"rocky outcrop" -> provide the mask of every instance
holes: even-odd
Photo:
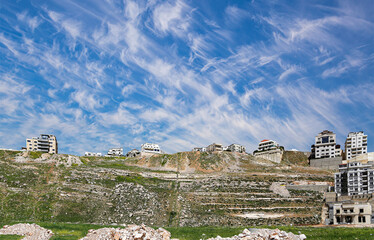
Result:
[[[273,182],[270,187],[269,190],[270,190],[279,195],[283,197],[287,197],[285,198],[291,197],[291,196],[288,190],[285,185],[278,182]]]
[[[28,155],[28,152],[24,152],[23,154],[15,157],[14,160],[19,163],[35,162],[36,163],[52,163],[56,165],[56,166],[63,165],[66,167],[70,167],[73,165],[79,165],[83,164],[79,157],[71,155],[61,154],[52,154],[52,155],[47,153],[41,154],[41,156],[37,158],[33,158]]]
[[[21,240],[46,240],[50,239],[53,235],[52,231],[39,226],[40,225],[34,224],[17,224],[10,226],[6,225],[1,229],[0,230],[0,235],[17,235],[26,236]]]
[[[231,237],[227,238],[223,238],[219,236],[215,238],[210,238],[207,240],[255,240],[259,239],[276,240],[303,240],[307,238],[304,234],[298,235],[296,235],[290,232],[288,233],[284,231],[278,230],[280,229],[251,229],[251,231],[247,229],[245,229],[241,234]]]

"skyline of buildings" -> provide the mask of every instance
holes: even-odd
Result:
[[[333,132],[328,130],[324,130],[315,137],[315,143],[311,145],[310,159],[337,158],[350,159],[361,154],[367,153],[367,135],[365,135],[363,131],[355,132],[350,132],[347,137],[345,143],[345,151],[339,147],[341,145],[336,143],[336,134]],[[41,151],[53,153],[58,152],[57,145],[57,141],[54,135],[42,134],[38,137],[34,137],[31,139],[26,139],[26,147],[21,148],[28,151]],[[245,152],[246,148],[242,145],[233,143],[225,147],[221,144],[214,143],[204,147],[196,147],[191,150],[194,151],[209,151],[207,152],[220,151]],[[276,141],[265,139],[258,144],[258,148],[253,152],[254,154],[263,151],[279,149],[280,145]],[[150,143],[141,144],[141,152],[160,153],[162,152],[158,144]],[[123,156],[123,148],[113,148],[108,151],[107,155],[112,155]],[[99,156],[101,153],[88,151],[83,154],[90,156]],[[47,142],[50,136],[50,142],[47,149]],[[49,150],[49,145],[51,145],[51,150]],[[294,152],[296,149],[292,149]]]

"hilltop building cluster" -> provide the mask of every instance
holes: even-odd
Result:
[[[311,166],[316,163],[312,161],[325,161],[327,165],[322,165],[323,168],[335,169],[339,172],[334,173],[334,186],[331,191],[325,193],[325,200],[326,202],[322,216],[326,225],[335,224],[374,224],[374,153],[367,153],[367,135],[362,131],[349,133],[345,142],[345,152],[336,143],[336,139],[335,134],[329,131],[322,131],[316,138],[315,143],[312,147],[312,153]],[[334,167],[337,163],[337,168]]]
[[[325,193],[325,198],[326,202],[324,214],[325,218],[325,224],[369,224],[374,223],[374,153],[370,153],[361,155],[349,160],[344,160],[342,164],[340,163],[338,172],[334,174],[334,184],[333,191]]]
[[[337,144],[336,138],[336,134],[331,131],[324,130],[315,137],[315,143],[311,147],[310,164],[312,167],[316,167],[328,169],[333,169],[337,170],[339,165],[343,160],[347,160],[352,159],[362,154],[367,153],[367,135],[365,135],[363,131],[355,132],[350,132],[347,137],[345,143],[345,151],[342,150],[340,144]]]
[[[192,149],[192,151],[203,152],[220,152],[227,151],[232,152],[245,153],[245,147],[239,144],[234,143],[230,145],[225,147],[221,144],[217,143],[213,143],[206,147],[196,147]]]
[[[97,153],[89,152],[85,152],[84,156],[100,157],[102,156],[102,153]]]

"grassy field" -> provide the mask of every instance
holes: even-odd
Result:
[[[309,227],[302,227],[282,226],[276,227],[272,226],[268,228],[278,228],[285,231],[297,234],[304,233],[307,237],[308,240],[348,240],[355,239],[359,240],[374,239],[374,228],[345,228],[325,227],[321,228]],[[173,228],[165,228],[171,232],[172,238],[177,238],[181,240],[187,240],[206,239],[211,237],[215,237],[218,235],[222,237],[229,237],[238,234],[243,231],[244,227],[229,228],[227,227],[177,227]],[[77,240],[85,236],[89,229],[96,229],[104,227],[114,227],[112,226],[107,226],[87,224],[50,223],[36,223],[43,227],[53,231],[54,235],[50,240]],[[14,240],[22,238],[18,236],[4,235],[0,235],[0,240]]]

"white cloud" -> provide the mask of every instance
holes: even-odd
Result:
[[[164,34],[168,32],[171,32],[175,34],[180,36],[188,29],[189,25],[186,13],[187,9],[188,11],[188,6],[180,0],[178,0],[173,4],[166,2],[156,7],[153,12],[153,22],[156,29],[160,32]]]
[[[236,24],[240,23],[240,21],[244,19],[244,18],[249,16],[248,12],[247,12],[244,10],[235,6],[228,6],[225,10],[226,16],[229,21],[228,25],[229,24],[233,24],[232,23]]]
[[[278,79],[281,81],[282,81],[288,77],[289,75],[294,74],[298,72],[298,68],[297,67],[293,65],[294,66],[291,66],[285,70],[285,71],[281,73]]]
[[[89,93],[88,91],[84,90],[78,90],[71,94],[71,99],[78,103],[81,108],[88,110],[92,110],[100,108],[107,102],[107,99],[103,98],[101,98],[96,94]]]

